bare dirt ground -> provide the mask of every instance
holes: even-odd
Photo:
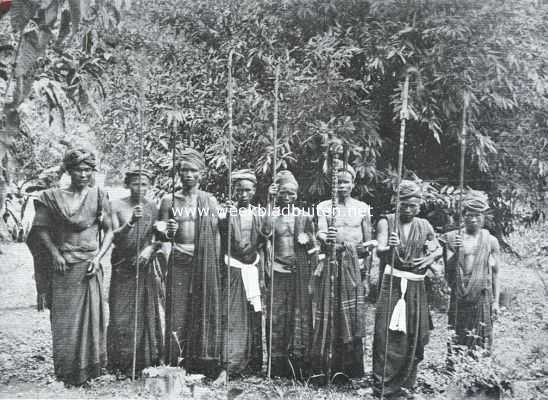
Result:
[[[2,245],[3,253],[0,257],[0,398],[64,398],[151,398],[140,382],[133,383],[127,379],[120,379],[113,375],[106,375],[81,388],[65,388],[63,384],[55,380],[52,361],[49,312],[36,312],[32,260],[24,244]],[[498,370],[512,383],[513,391],[506,394],[505,398],[528,399],[548,399],[548,290],[545,285],[548,280],[548,259],[546,251],[538,251],[547,236],[545,230],[517,232],[511,239],[520,253],[530,255],[521,261],[505,257],[501,279],[503,287],[510,288],[515,297],[509,309],[504,309],[495,326],[495,345],[493,357]],[[271,382],[256,378],[247,380],[231,381],[227,398],[250,399],[336,399],[371,398],[367,379],[339,388],[319,389],[306,384],[275,380]],[[460,384],[444,373],[446,354],[446,314],[433,312],[435,328],[425,354],[425,360],[419,368],[417,399],[432,399],[463,398],[453,389]],[[195,390],[194,397],[211,400],[225,397],[225,390],[202,387]],[[366,368],[370,370],[371,335],[367,339],[368,354],[366,358]],[[373,327],[373,304],[368,311],[369,334]],[[108,266],[105,279],[108,283],[109,271]]]

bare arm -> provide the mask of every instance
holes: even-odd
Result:
[[[390,250],[390,246],[388,244],[388,239],[389,235],[388,228],[388,222],[384,217],[377,223],[377,243],[378,241],[377,253],[385,252]]]
[[[495,308],[498,310],[498,308],[500,297],[499,273],[500,259],[500,248],[497,238],[491,237],[492,244],[491,249],[491,257],[493,262],[492,265],[492,287],[493,291]]]

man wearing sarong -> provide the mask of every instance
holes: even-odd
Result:
[[[154,248],[152,241],[154,225],[158,216],[158,210],[154,202],[144,198],[152,185],[153,176],[151,172],[146,170],[130,170],[125,177],[125,185],[130,191],[130,196],[112,203],[112,215],[114,234],[114,247],[111,258],[112,271],[109,295],[109,308],[110,312],[107,341],[109,368],[119,370],[125,373],[131,372],[133,361],[134,333],[136,335],[136,370],[139,371],[149,366],[157,365],[162,361],[164,338],[164,313],[165,301],[164,274],[158,262],[151,258]],[[139,257],[139,283],[136,282],[136,269]],[[135,333],[135,318],[137,318],[137,328]]]
[[[223,354],[226,359],[225,364],[230,375],[243,374],[255,372],[261,367],[262,356],[261,347],[261,317],[262,307],[261,300],[260,277],[263,268],[263,260],[259,253],[264,249],[265,237],[261,228],[261,219],[255,207],[250,204],[255,195],[255,187],[257,180],[252,170],[245,169],[233,172],[231,177],[235,190],[236,208],[231,207],[227,217],[222,219],[221,227],[225,269],[230,264],[230,281],[225,281],[223,297],[228,303],[224,311],[224,320],[229,329],[225,329]],[[226,250],[228,241],[227,234],[227,226],[229,217],[231,226],[231,248],[230,261]],[[228,279],[228,269],[224,275]]]
[[[203,155],[193,149],[187,148],[181,152],[178,167],[179,176],[182,184],[182,190],[176,194],[173,206],[171,196],[163,198],[160,207],[160,219],[167,222],[167,238],[173,240],[172,260],[168,261],[168,272],[166,288],[166,357],[168,363],[175,366],[184,365],[187,370],[211,376],[217,375],[220,369],[222,337],[221,316],[220,256],[217,208],[218,204],[212,195],[199,189],[199,184],[206,167]]]
[[[315,314],[314,319],[314,331],[312,353],[314,366],[325,371],[328,360],[330,341],[333,341],[333,349],[331,367],[333,374],[342,373],[349,378],[362,377],[364,373],[363,356],[363,339],[365,335],[365,288],[361,278],[364,268],[364,260],[368,255],[371,248],[371,222],[369,205],[350,197],[354,187],[355,171],[350,165],[345,166],[341,163],[337,168],[338,185],[337,190],[337,207],[335,215],[335,224],[331,224],[331,200],[322,201],[317,207],[318,223],[318,238],[326,254],[330,254],[330,246],[335,242],[336,250],[336,262],[334,266],[334,299],[331,299],[330,266],[327,259],[319,265],[315,272],[314,297]],[[333,336],[331,332],[331,318],[333,318]],[[334,315],[330,315],[330,308],[334,309]],[[333,307],[329,306],[331,301],[334,301]]]
[[[112,241],[111,218],[109,201],[103,191],[90,185],[96,163],[94,154],[83,149],[75,149],[67,152],[64,159],[64,167],[70,175],[71,181],[68,187],[47,190],[42,193],[37,204],[34,228],[51,257],[50,314],[53,344],[53,356],[55,373],[59,380],[71,385],[79,385],[101,374],[101,368],[106,367],[106,325],[105,302],[103,291],[103,271],[100,261],[108,249]],[[101,246],[99,238],[104,233],[104,239]]]
[[[376,310],[373,350],[373,364],[374,394],[381,395],[384,374],[384,396],[391,398],[407,398],[413,395],[409,392],[415,384],[418,365],[424,356],[424,348],[428,341],[431,327],[424,278],[428,267],[441,256],[442,250],[435,239],[433,227],[427,220],[415,217],[419,213],[422,200],[421,188],[416,182],[404,180],[400,186],[400,219],[396,222],[394,214],[382,216],[377,225],[378,254],[380,258],[379,278],[382,282]],[[393,252],[395,252],[395,262],[392,267]]]
[[[290,171],[284,170],[277,173],[273,183],[269,189],[269,195],[276,200],[277,212],[265,217],[265,223],[268,227],[267,231],[271,232],[274,226],[274,244],[271,248],[274,252],[274,268],[267,268],[270,274],[274,274],[273,285],[272,334],[272,376],[301,378],[309,375],[311,366],[310,354],[313,331],[312,299],[310,288],[312,273],[317,266],[317,255],[319,249],[316,244],[315,231],[312,215],[294,206],[297,199],[298,182]]]
[[[484,213],[489,209],[486,194],[476,191],[471,191],[466,194],[463,202],[464,234],[457,230],[446,233],[442,239],[445,243],[446,259],[446,278],[451,288],[450,306],[449,313],[449,326],[456,331],[456,344],[467,346],[471,348],[478,346],[489,349],[492,344],[493,336],[493,319],[498,314],[499,302],[498,268],[499,246],[498,240],[484,228]]]

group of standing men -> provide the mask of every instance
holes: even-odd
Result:
[[[337,213],[333,217],[331,199],[318,204],[315,214],[294,207],[300,185],[288,170],[278,172],[270,189],[266,213],[253,205],[257,180],[250,169],[233,172],[234,202],[222,209],[212,195],[198,189],[206,168],[204,156],[191,148],[182,151],[176,167],[183,189],[161,200],[159,208],[144,197],[153,184],[153,176],[148,170],[127,171],[125,181],[131,196],[111,203],[101,189],[89,185],[96,165],[94,154],[78,148],[67,153],[63,163],[72,180],[69,187],[46,190],[38,202],[33,230],[43,250],[35,260],[37,275],[49,278],[38,294],[45,298],[51,313],[55,373],[59,379],[75,386],[99,375],[105,366],[127,372],[131,370],[135,344],[137,370],[165,363],[215,377],[227,372],[230,376],[258,373],[270,357],[272,375],[299,378],[330,371],[353,378],[364,376],[363,343],[365,332],[366,290],[363,281],[368,270],[366,261],[376,250],[381,262],[373,348],[374,393],[390,396],[406,396],[405,388],[412,388],[432,328],[424,283],[425,273],[435,260],[446,254],[446,275],[452,289],[450,319],[460,344],[489,346],[492,335],[491,313],[498,305],[497,264],[498,243],[482,226],[488,202],[476,192],[468,193],[464,202],[464,234],[454,230],[437,240],[430,222],[417,217],[422,199],[420,186],[410,181],[401,181],[399,221],[394,214],[380,216],[374,239],[369,205],[351,197],[356,174],[350,165],[337,167]],[[101,259],[113,244],[109,301],[110,316],[107,330]],[[140,271],[136,280],[136,265]]]

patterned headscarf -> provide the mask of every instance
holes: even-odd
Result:
[[[69,171],[75,168],[82,163],[86,164],[94,170],[96,170],[96,158],[94,153],[82,148],[68,150],[63,159],[63,163],[65,170]]]
[[[400,200],[406,200],[412,198],[422,199],[422,190],[419,184],[413,181],[409,180],[402,180],[400,184]]]
[[[180,153],[179,162],[181,166],[183,162],[189,163],[194,166],[198,169],[202,171],[206,169],[206,165],[204,156],[196,150],[191,148],[186,148]]]
[[[154,178],[154,174],[150,171],[145,169],[138,170],[140,169],[134,169],[127,171],[125,174],[124,182],[126,185],[130,182],[132,178],[137,177],[140,175],[146,177],[152,182]]]
[[[463,208],[466,210],[475,212],[482,213],[486,212],[489,208],[488,200],[487,195],[483,192],[475,190],[469,190],[465,195],[463,201]]]
[[[241,180],[247,180],[252,182],[255,184],[257,183],[257,179],[253,171],[249,169],[241,169],[243,170],[239,170],[232,172],[231,179],[233,183],[235,183]]]

